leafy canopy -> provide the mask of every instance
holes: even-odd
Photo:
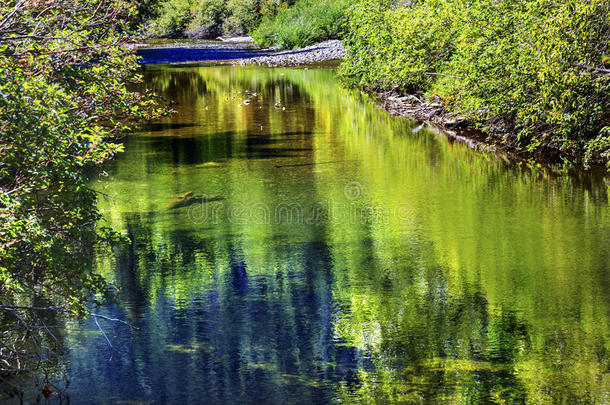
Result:
[[[135,11],[135,1],[119,0],[3,0],[0,4],[0,160],[0,304],[21,303],[27,305],[32,297],[42,297],[56,305],[82,311],[91,293],[104,291],[104,283],[92,270],[93,250],[106,232],[95,227],[100,215],[95,205],[96,194],[86,186],[86,176],[90,170],[122,150],[122,145],[109,141],[129,129],[130,122],[157,116],[165,111],[151,94],[132,91],[133,84],[140,80],[136,55],[127,45],[134,37],[129,28],[129,18]]]

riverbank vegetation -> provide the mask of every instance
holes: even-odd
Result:
[[[189,37],[194,38],[212,39],[222,35],[244,35],[255,28],[263,18],[274,15],[281,10],[293,4],[295,0],[262,0],[167,0],[149,6],[149,13],[155,16],[146,26],[147,32],[154,37],[177,38]]]
[[[400,92],[421,95],[430,100],[440,100],[446,109],[460,114],[485,131],[505,134],[505,142],[529,151],[552,149],[569,155],[584,156],[585,164],[594,157],[608,160],[610,148],[610,63],[608,46],[610,39],[610,3],[603,0],[575,0],[563,2],[553,0],[503,1],[469,1],[423,0],[408,2],[392,0],[361,0],[351,9],[346,41],[348,55],[341,68],[341,76],[349,83],[371,89],[395,89]]]
[[[274,46],[284,49],[290,49],[307,46],[323,40],[341,38],[344,31],[349,7],[353,2],[352,0],[300,0],[293,7],[283,9],[275,15],[264,18],[260,25],[251,33],[256,43],[265,46]]]
[[[126,46],[134,38],[128,23],[136,10],[134,3],[121,0],[106,0],[96,3],[83,0],[69,2],[4,1],[0,7],[0,147],[2,155],[0,169],[0,324],[15,323],[14,327],[0,336],[0,375],[27,369],[36,362],[30,350],[20,350],[19,343],[31,342],[41,349],[44,329],[33,329],[30,323],[39,321],[30,307],[57,307],[57,311],[83,314],[93,295],[107,291],[105,283],[93,270],[94,248],[109,241],[111,234],[103,229],[96,203],[97,194],[87,187],[87,176],[100,172],[99,165],[122,150],[122,145],[111,140],[130,129],[130,123],[159,116],[166,111],[152,94],[132,91],[133,85],[141,80],[135,53]]]
[[[256,43],[263,46],[276,46],[283,49],[289,49],[306,46],[323,40],[339,38],[342,34],[348,8],[352,4],[353,0],[217,0],[169,0],[160,3],[155,7],[151,5],[142,10],[142,15],[157,16],[144,24],[149,35],[154,37],[175,38],[198,38],[211,39],[223,35],[252,35]]]

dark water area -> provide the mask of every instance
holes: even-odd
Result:
[[[149,47],[141,48],[137,49],[137,54],[140,58],[140,63],[147,64],[182,63],[220,61],[240,59],[246,59],[268,55],[271,51],[263,50],[251,44],[223,42],[217,41],[194,41],[185,42],[178,40],[169,40],[161,42],[149,44]]]
[[[221,66],[195,67],[147,66],[145,84],[176,101],[177,115],[146,126],[141,132],[125,138],[125,152],[105,168],[108,175],[93,179],[91,185],[105,194],[98,202],[105,216],[100,225],[111,226],[131,241],[97,257],[97,271],[116,286],[118,300],[97,311],[132,322],[139,330],[107,322],[102,323],[117,352],[112,353],[92,319],[68,322],[61,334],[67,351],[65,372],[70,381],[63,398],[73,404],[326,404],[330,403],[609,404],[610,236],[609,178],[585,172],[571,174],[510,163],[495,155],[473,151],[413,122],[390,117],[360,93],[341,88],[333,70]]]

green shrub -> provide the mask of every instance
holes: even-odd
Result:
[[[66,3],[61,13],[41,2],[24,2],[18,13],[6,14],[0,28],[0,148],[2,152],[0,166],[0,305],[30,305],[36,302],[44,302],[81,312],[93,294],[105,291],[105,281],[95,272],[94,253],[97,246],[107,248],[109,234],[97,223],[101,215],[96,206],[96,193],[88,187],[87,173],[96,173],[100,164],[122,150],[122,145],[111,142],[129,129],[134,122],[158,117],[163,111],[149,92],[139,93],[131,90],[141,80],[136,54],[124,45],[127,38],[135,38],[125,19],[117,19],[117,15],[133,16],[137,10],[131,3],[115,0],[97,4],[87,0],[74,0]],[[0,354],[3,367],[10,364],[4,361],[6,352]],[[97,13],[100,19],[92,23],[91,16]],[[24,340],[31,336],[28,327]]]
[[[259,11],[262,18],[273,17],[283,10],[294,5],[297,0],[261,0],[259,3],[260,10]]]
[[[157,37],[178,38],[184,36],[185,31],[192,19],[191,12],[192,0],[171,0],[162,4],[162,5],[159,11],[159,16],[153,21],[148,29],[150,34]]]
[[[601,130],[610,122],[610,80],[603,63],[610,35],[610,3],[606,0],[524,0],[471,1],[463,0],[418,0],[405,7],[402,2],[383,0],[361,0],[352,8],[347,40],[348,54],[340,72],[345,80],[357,85],[378,85],[423,93],[430,97],[440,97],[448,107],[481,123],[500,118],[523,147],[534,149],[542,144],[562,149],[584,149],[595,146],[597,151],[607,142],[608,133]]]
[[[284,49],[289,49],[306,46],[327,39],[339,38],[342,34],[347,10],[351,4],[352,0],[300,0],[293,7],[282,9],[275,16],[265,17],[259,27],[251,33],[255,42],[264,46],[274,45]]]
[[[158,17],[159,10],[160,6],[160,0],[139,0],[136,5],[137,9],[135,15],[130,18],[130,28],[135,30],[139,29],[143,26],[146,27],[149,22],[154,19]]]
[[[188,36],[194,38],[215,38],[222,35],[222,24],[229,14],[224,0],[197,0],[191,7],[191,20],[184,33]]]
[[[223,23],[222,28],[224,34],[233,35],[243,35],[256,26],[260,20],[260,9],[257,5],[256,0],[228,0],[227,4],[227,8],[230,15]]]
[[[152,36],[172,38],[188,37],[195,38],[215,38],[222,35],[244,35],[257,26],[263,15],[274,15],[278,9],[290,3],[285,1],[267,0],[263,1],[257,0],[166,0],[157,11],[157,17],[150,23],[149,32]]]

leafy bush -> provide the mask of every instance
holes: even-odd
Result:
[[[215,38],[221,35],[244,35],[257,26],[263,16],[275,15],[278,10],[291,3],[285,0],[168,0],[162,3],[157,13],[157,17],[151,21],[148,30],[151,35],[157,37],[178,38],[187,36],[197,38]]]
[[[185,34],[190,37],[197,38],[214,38],[222,34],[222,24],[228,14],[228,11],[224,0],[199,0],[191,5],[191,17],[187,28],[182,36]]]
[[[152,94],[133,92],[135,84],[141,80],[136,53],[127,46],[134,38],[131,18],[138,12],[134,1],[112,0],[97,3],[86,0],[61,1],[61,8],[49,6],[49,2],[8,0],[0,3],[0,263],[0,378],[34,370],[44,362],[53,362],[61,345],[47,328],[48,334],[34,325],[44,325],[41,313],[31,307],[48,306],[59,313],[85,314],[92,298],[107,291],[107,284],[95,269],[95,249],[108,247],[113,233],[99,226],[100,213],[96,204],[97,193],[87,187],[87,176],[99,172],[99,165],[123,149],[113,139],[125,132],[132,121],[156,117],[164,112]]]
[[[90,295],[104,290],[105,285],[93,269],[93,250],[101,240],[96,223],[100,216],[95,203],[96,193],[87,187],[85,173],[120,151],[123,147],[109,140],[125,131],[131,120],[155,117],[162,112],[151,97],[129,90],[140,78],[136,54],[126,46],[131,37],[127,21],[117,16],[127,16],[135,12],[133,5],[121,0],[111,0],[99,5],[86,0],[73,0],[62,9],[61,13],[41,2],[9,1],[0,6],[0,15],[4,16],[0,29],[0,148],[2,155],[0,167],[0,305],[12,304],[29,305],[36,298],[75,311],[82,311]],[[101,16],[97,19],[90,18],[95,12]]]
[[[160,37],[175,38],[182,37],[192,19],[191,9],[192,7],[192,0],[172,0],[162,4],[159,13],[159,17],[153,20],[149,28],[149,33],[154,36]]]
[[[342,35],[347,10],[351,4],[352,0],[300,0],[293,7],[280,10],[275,16],[266,17],[257,29],[251,32],[255,42],[265,46],[274,45],[284,49],[289,49],[306,46],[327,39],[338,38]]]
[[[130,27],[135,30],[144,27],[146,27],[147,23],[153,19],[158,17],[159,10],[160,4],[160,0],[138,0],[136,7],[136,12],[131,16],[130,21]]]
[[[533,149],[543,145],[565,150],[582,150],[595,147],[598,153],[607,142],[608,133],[601,130],[610,123],[610,72],[604,65],[610,34],[610,3],[605,0],[525,0],[472,1],[462,0],[415,0],[406,5],[401,1],[377,0],[360,0],[351,10],[347,40],[348,54],[340,73],[346,81],[356,85],[394,87],[407,91],[416,91],[431,97],[440,97],[448,108],[466,115],[476,122],[484,123],[500,118],[521,146]]]
[[[257,25],[260,19],[260,8],[258,8],[256,0],[228,0],[227,6],[230,16],[223,22],[222,27],[223,33],[230,35],[243,35],[247,33]]]

